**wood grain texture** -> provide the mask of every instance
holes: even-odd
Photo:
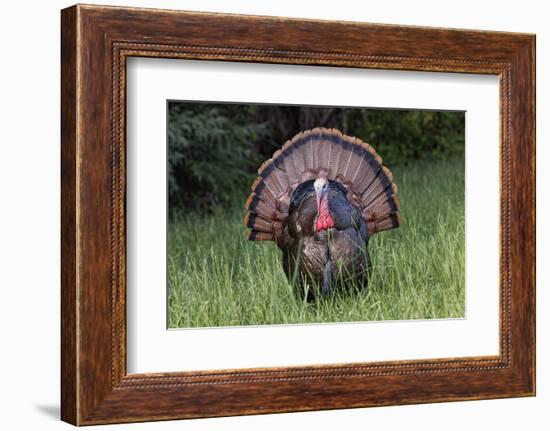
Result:
[[[78,365],[77,360],[77,287],[76,276],[77,272],[76,263],[76,215],[77,211],[76,198],[76,86],[77,43],[76,8],[71,8],[62,15],[61,28],[61,209],[61,253],[62,257],[61,276],[61,312],[62,316],[61,337],[61,417],[65,420],[72,423],[77,422],[78,399],[77,388]]]
[[[535,390],[535,202],[534,84],[535,40],[533,35],[260,17],[79,5],[62,11],[62,407],[62,420],[78,425],[104,423],[358,407],[533,395]],[[125,323],[126,272],[125,263],[125,140],[126,58],[136,56],[273,63],[494,74],[500,76],[501,134],[501,173],[500,354],[496,357],[443,358],[430,360],[256,369],[126,375]]]

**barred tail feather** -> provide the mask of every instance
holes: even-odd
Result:
[[[371,146],[358,139],[344,135],[336,129],[317,128],[299,133],[286,143],[261,165],[257,177],[252,186],[252,192],[246,203],[247,214],[245,218],[245,225],[251,229],[249,240],[279,240],[286,222],[292,193],[300,183],[318,176],[325,176],[329,179],[341,182],[347,188],[349,201],[358,206],[371,234],[399,226],[399,202],[396,195],[397,191],[390,170],[384,166],[381,158]]]
[[[254,241],[270,241],[274,240],[274,238],[273,234],[263,233],[265,232],[260,232],[255,230],[251,230],[249,234],[248,239]]]
[[[367,227],[369,232],[379,232],[396,228],[400,225],[400,217],[398,213],[395,213],[390,215],[383,219],[374,221],[367,223]]]

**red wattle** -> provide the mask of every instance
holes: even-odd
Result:
[[[319,207],[318,217],[316,221],[316,232],[323,230],[329,229],[334,227],[334,222],[328,208],[328,203],[327,199],[321,199]]]

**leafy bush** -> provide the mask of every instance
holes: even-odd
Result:
[[[259,157],[254,148],[254,142],[263,135],[265,127],[261,124],[240,124],[228,115],[222,107],[205,104],[201,105],[170,103],[169,108],[168,135],[168,164],[170,208],[183,207],[203,209],[226,204],[228,200],[237,191],[249,186],[250,174],[258,167]]]
[[[464,114],[459,112],[424,111],[414,110],[407,111],[388,110],[363,110],[353,122],[351,134],[371,144],[383,158],[385,163],[389,165],[405,165],[417,160],[429,158],[442,159],[464,154]]]

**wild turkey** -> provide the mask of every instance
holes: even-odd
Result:
[[[308,300],[313,300],[319,291],[325,296],[338,285],[354,285],[366,289],[370,264],[367,248],[368,240],[374,233],[399,227],[399,202],[396,195],[397,189],[389,169],[382,164],[382,160],[371,146],[356,138],[344,135],[336,129],[315,128],[300,133],[286,143],[268,160],[263,163],[258,171],[259,175],[252,185],[252,191],[246,203],[247,213],[243,223],[250,228],[249,240],[273,240],[283,252],[283,268],[290,282],[294,283]]]

